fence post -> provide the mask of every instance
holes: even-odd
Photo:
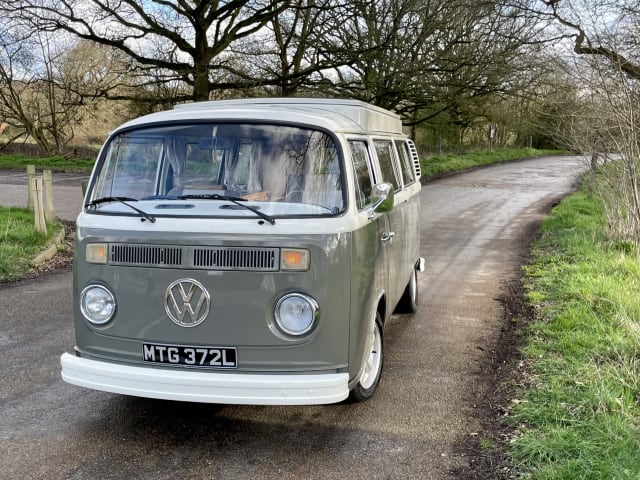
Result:
[[[44,213],[46,221],[51,222],[55,220],[55,213],[53,199],[52,174],[52,170],[44,170],[43,173],[44,195],[45,207]]]
[[[47,228],[44,215],[43,194],[43,181],[41,177],[34,177],[30,183],[32,187],[34,204],[35,230],[47,236]]]
[[[35,165],[27,165],[28,185],[28,196],[27,207],[30,211],[34,211],[34,202],[32,186],[33,185],[32,181],[35,177]]]

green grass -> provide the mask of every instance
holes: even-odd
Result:
[[[424,178],[436,177],[443,174],[460,171],[485,165],[507,161],[546,155],[566,154],[566,151],[554,150],[541,150],[529,148],[523,148],[519,149],[506,149],[491,151],[474,152],[463,154],[452,154],[427,158],[421,160],[421,164],[422,174]]]
[[[35,165],[37,170],[48,169],[55,171],[75,172],[90,173],[95,162],[95,158],[67,158],[60,156],[36,158],[19,155],[0,155],[0,169],[24,169],[28,165]]]
[[[32,267],[32,262],[35,257],[62,227],[59,223],[48,224],[48,233],[47,237],[35,231],[33,213],[26,209],[0,207],[0,282],[4,282],[16,280],[24,276]]]
[[[596,198],[588,196],[584,189],[561,202],[541,227],[542,237],[533,245],[533,262],[526,268],[529,301],[538,313],[536,321],[527,326],[523,354],[530,369],[529,388],[521,393],[521,401],[513,409],[511,418],[520,433],[510,447],[510,454],[525,478],[540,480],[583,479],[640,479],[640,266],[638,252],[630,245],[613,243],[608,240],[602,206]]]

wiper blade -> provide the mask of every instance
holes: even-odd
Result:
[[[128,197],[113,197],[109,196],[107,197],[103,197],[92,201],[85,205],[85,208],[94,208],[98,205],[103,203],[112,202],[118,202],[128,207],[139,214],[142,217],[152,223],[155,223],[156,218],[152,216],[140,209],[126,202],[137,201],[137,199]]]
[[[240,206],[254,213],[259,217],[274,225],[276,222],[274,218],[264,213],[253,207],[241,202],[245,202],[248,200],[243,198],[233,196],[229,196],[217,194],[203,194],[199,195],[183,195],[176,197],[179,199],[192,199],[215,200],[227,201]]]
[[[107,197],[103,197],[92,201],[85,205],[85,207],[93,207],[99,204],[104,203],[113,202],[136,201],[137,201],[137,199],[128,197],[113,197],[109,196]]]

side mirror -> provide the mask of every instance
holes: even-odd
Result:
[[[381,183],[375,185],[373,188],[373,193],[374,203],[369,210],[369,219],[372,219],[375,213],[379,213],[388,212],[392,210],[394,206],[394,193],[392,184],[388,183]]]

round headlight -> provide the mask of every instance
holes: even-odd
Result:
[[[319,314],[319,308],[317,303],[312,297],[297,293],[292,293],[284,296],[277,302],[275,310],[275,316],[278,327],[287,334],[292,335],[302,335],[308,332],[312,329]]]
[[[82,291],[80,299],[80,306],[82,313],[88,321],[94,324],[99,325],[106,323],[111,319],[116,309],[116,305],[115,298],[111,292],[105,287],[100,285],[92,285],[87,287]]]

